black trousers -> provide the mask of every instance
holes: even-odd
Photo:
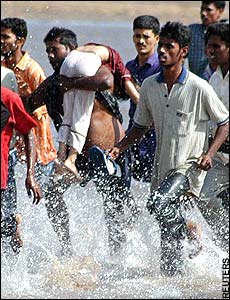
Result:
[[[154,191],[150,196],[147,202],[147,208],[150,214],[155,214],[156,218],[159,223],[161,236],[161,266],[160,266],[162,275],[169,276],[173,276],[179,274],[181,271],[182,263],[182,240],[185,236],[186,232],[186,226],[182,211],[182,204],[179,199],[189,188],[189,182],[187,177],[179,173],[173,173],[165,179],[157,190]]]

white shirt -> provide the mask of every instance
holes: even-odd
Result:
[[[151,185],[151,189],[156,189],[168,173],[174,170],[186,175],[189,178],[191,191],[198,197],[207,172],[197,168],[195,164],[202,153],[208,149],[208,121],[211,120],[218,124],[223,124],[228,122],[228,112],[227,110],[210,85],[204,80],[183,68],[183,71],[169,93],[166,84],[164,81],[162,72],[151,76],[144,80],[140,93],[140,102],[137,108],[134,118],[135,126],[148,127],[154,122],[157,138],[157,145]]]
[[[227,73],[224,78],[220,66],[218,66],[216,70],[212,75],[209,80],[210,85],[211,84],[218,96],[229,111],[229,70]],[[229,154],[220,152],[217,152],[215,156],[216,159],[221,161],[223,164],[229,163]],[[216,128],[216,126],[212,123],[210,123],[210,131],[212,135],[213,136],[214,136]]]
[[[15,74],[14,73],[11,69],[4,67],[6,66],[1,66],[1,85],[17,93],[18,93],[18,86]]]

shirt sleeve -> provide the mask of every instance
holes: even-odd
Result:
[[[32,128],[37,126],[37,122],[33,119],[33,117],[28,114],[25,110],[21,99],[16,93],[14,93],[10,95],[11,99],[10,100],[10,108],[11,116],[9,121],[13,123],[14,123],[15,129],[16,130],[22,134],[28,134],[31,129]]]
[[[147,95],[148,86],[147,82],[144,81],[140,91],[140,100],[138,105],[137,105],[134,117],[134,123],[136,127],[143,128],[147,128],[151,126],[153,122],[153,118],[150,110],[148,104],[148,93]]]

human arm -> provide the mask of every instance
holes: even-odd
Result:
[[[124,137],[124,138],[114,145],[115,146],[107,151],[111,158],[115,160],[119,155],[119,154],[125,150],[130,146],[135,143],[138,143],[144,134],[147,132],[148,128],[132,126],[130,130],[128,131]]]
[[[207,152],[202,154],[198,159],[197,162],[198,167],[206,171],[212,167],[212,159],[220,147],[224,142],[226,138],[229,134],[229,123],[228,123],[218,126],[214,137],[211,143]]]
[[[55,75],[52,75],[48,77],[29,95],[28,95],[26,99],[24,99],[24,103],[27,111],[31,113],[37,109],[45,104],[46,104],[48,98],[51,90],[56,88],[55,81],[56,79],[57,81],[57,75],[55,78]]]
[[[125,90],[126,92],[129,96],[134,102],[136,104],[140,103],[139,102],[140,95],[132,81],[128,80],[125,80],[124,83]]]
[[[61,90],[63,93],[73,88],[82,90],[101,91],[111,89],[113,88],[113,76],[109,68],[104,65],[102,65],[98,70],[96,74],[92,76],[77,78],[78,77],[73,78],[69,78],[62,75],[59,76],[59,82]]]
[[[25,184],[28,196],[30,197],[32,196],[31,191],[33,192],[33,204],[38,204],[40,201],[42,197],[42,192],[40,187],[35,178],[35,171],[34,167],[36,162],[36,154],[35,137],[32,129],[29,133],[24,135],[25,146],[27,162],[27,175],[26,177]]]

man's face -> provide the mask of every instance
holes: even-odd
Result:
[[[47,51],[49,61],[51,65],[56,72],[60,72],[59,71],[64,60],[70,51],[70,49],[68,46],[64,46],[64,45],[60,43],[59,38],[55,39],[57,40],[52,41],[48,41],[46,44],[46,53]]]
[[[220,18],[223,13],[223,9],[218,9],[213,3],[211,4],[205,4],[201,6],[201,13],[200,11],[201,16],[202,24],[206,26],[208,26],[210,24],[217,22]]]
[[[229,48],[224,41],[221,41],[220,37],[215,35],[211,35],[208,40],[208,42],[206,48],[206,52],[210,62],[217,65],[223,65],[228,63],[229,61]]]
[[[159,43],[158,44],[158,48],[157,48],[160,65],[164,67],[170,67],[177,64],[182,62],[187,53],[188,49],[188,47],[186,47],[180,48],[179,44],[172,39],[169,39],[165,37],[160,37]]]
[[[135,45],[137,52],[140,55],[147,55],[151,56],[153,54],[156,43],[157,44],[159,37],[158,35],[154,35],[153,31],[150,29],[135,29],[134,32],[133,37],[133,41]]]
[[[21,44],[14,33],[12,32],[10,28],[7,28],[1,27],[1,55],[4,57],[8,57],[12,55],[20,46]]]

